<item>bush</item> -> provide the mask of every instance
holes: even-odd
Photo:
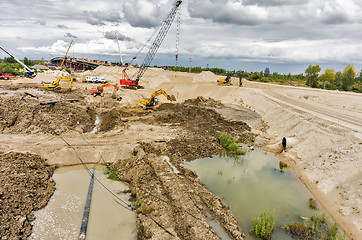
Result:
[[[115,181],[116,180],[117,180],[116,172],[112,169],[105,168],[107,169],[104,170],[104,174],[107,175],[108,175],[107,178]]]
[[[338,233],[338,226],[336,222],[332,228],[328,228],[327,222],[324,215],[319,214],[315,214],[311,217],[306,219],[306,221],[301,223],[297,222],[290,224],[285,225],[285,229],[292,234],[292,236],[298,239],[313,240],[345,240],[345,237],[341,238]]]
[[[263,239],[270,239],[274,228],[275,222],[274,214],[269,214],[267,210],[266,211],[262,213],[260,217],[256,218],[253,218],[252,223],[252,228],[251,232],[255,234],[257,236]]]
[[[310,198],[309,201],[309,208],[313,210],[316,210],[317,208],[317,204],[316,200],[315,200],[312,198]]]
[[[230,151],[235,152],[238,150],[239,146],[236,142],[232,137],[231,135],[224,132],[222,132],[220,137],[219,140],[220,144],[226,149]]]

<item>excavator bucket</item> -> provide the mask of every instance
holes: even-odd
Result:
[[[173,95],[167,95],[167,100],[172,101],[176,101],[176,97]]]

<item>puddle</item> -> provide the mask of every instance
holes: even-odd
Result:
[[[57,169],[53,176],[56,183],[56,190],[46,207],[34,213],[36,219],[33,223],[33,234],[27,239],[42,239],[46,240],[57,239],[78,239],[87,194],[90,181],[90,176],[86,171],[82,165],[78,166],[64,167]],[[87,233],[87,240],[104,239],[136,239],[137,230],[135,225],[136,221],[136,214],[122,207],[114,201],[115,197],[106,190],[95,180]],[[128,188],[124,183],[107,179],[107,176],[103,174],[102,167],[96,167],[95,176],[109,189],[121,199],[128,203],[129,195],[120,192]],[[90,169],[94,165],[88,165]]]
[[[255,239],[249,233],[252,227],[252,218],[260,216],[262,212],[267,209],[275,214],[276,219],[276,226],[283,227],[285,224],[300,221],[300,216],[309,217],[318,212],[309,209],[309,200],[312,196],[306,187],[297,179],[293,173],[288,171],[282,172],[279,171],[279,162],[274,154],[266,152],[256,147],[254,151],[249,151],[243,156],[238,156],[234,158],[225,156],[215,156],[211,158],[206,158],[183,163],[185,167],[195,171],[201,180],[211,192],[221,197],[225,203],[229,205],[233,213],[236,217],[239,225],[243,232],[247,235],[247,239]],[[293,239],[284,230],[279,228],[274,230],[273,239]]]

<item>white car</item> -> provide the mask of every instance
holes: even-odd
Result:
[[[86,77],[83,81],[87,83],[107,83],[107,81],[104,77],[90,76],[86,76]]]

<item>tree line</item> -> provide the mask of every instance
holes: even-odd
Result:
[[[23,67],[23,66],[17,62],[14,58],[8,57],[7,57],[3,59],[0,59],[0,72],[9,74],[18,75],[22,75],[22,71],[19,70],[24,68]],[[33,61],[32,61],[25,57],[23,61],[24,64],[28,66],[29,66],[33,65]]]

